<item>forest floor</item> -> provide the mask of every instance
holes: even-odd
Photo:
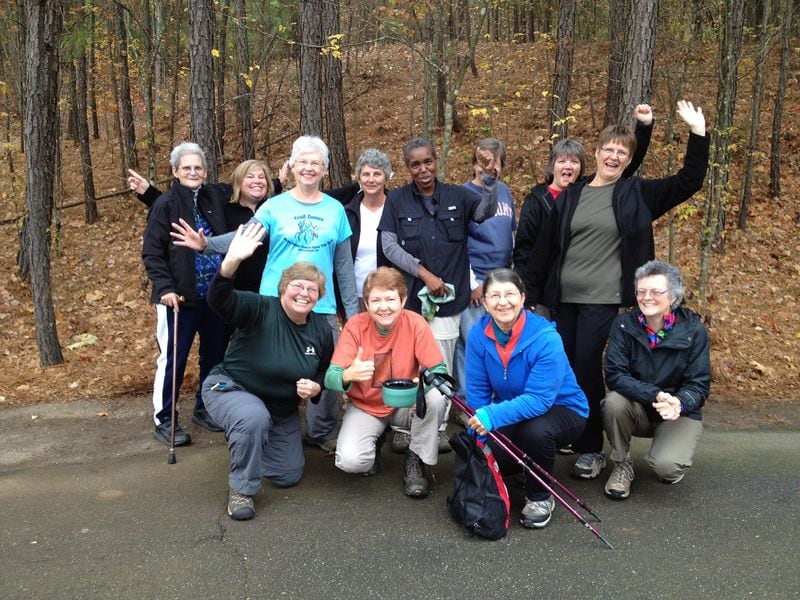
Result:
[[[0,406],[94,398],[137,398],[150,393],[156,353],[154,312],[140,254],[146,209],[129,193],[99,201],[100,221],[87,226],[81,206],[59,210],[60,224],[53,231],[52,283],[58,330],[65,364],[42,369],[39,364],[30,287],[19,279],[15,265],[20,218],[1,227],[9,243],[0,247],[0,268],[8,274],[0,280],[0,357]],[[712,402],[764,407],[800,401],[800,317],[796,306],[800,293],[800,205],[799,102],[794,72],[784,110],[782,199],[768,199],[767,158],[758,155],[753,199],[746,231],[735,229],[745,143],[736,148],[723,250],[712,253],[706,306],[690,291],[686,302],[705,315],[712,342]],[[456,136],[448,160],[448,181],[459,182],[468,179],[472,144],[490,134],[506,140],[510,157],[505,176],[519,207],[530,186],[541,179],[540,165],[546,161],[548,131],[547,101],[541,93],[548,88],[552,48],[541,41],[531,46],[481,45],[477,61],[480,77],[467,77],[458,107],[466,129]],[[388,152],[397,172],[392,185],[401,185],[407,178],[401,159],[402,143],[419,132],[421,113],[421,64],[406,48],[372,48],[348,62],[345,77],[349,149],[353,162],[364,147],[375,146]],[[572,95],[575,119],[569,134],[585,142],[590,172],[592,143],[601,124],[606,58],[593,47],[578,47]],[[699,234],[705,197],[703,190],[676,212],[674,260],[684,271],[690,289],[695,289],[699,270]],[[659,75],[652,104],[657,118],[653,140],[644,167],[644,177],[666,176],[669,155],[676,147],[680,161],[687,136],[685,126],[677,125],[674,140],[666,140],[666,85]],[[101,112],[101,139],[93,142],[94,177],[99,196],[125,190],[116,143],[105,136],[115,112]],[[0,163],[0,220],[15,219],[23,214],[24,157],[16,153],[13,174],[5,160]],[[685,97],[702,106],[711,126],[716,92],[715,52],[710,47],[690,73],[693,88]],[[72,141],[63,143],[63,204],[82,200],[79,151]],[[271,121],[271,131],[283,133],[296,130],[297,91],[289,86],[272,102],[286,111]],[[269,146],[268,164],[276,168],[289,154],[289,136]],[[159,180],[167,176],[166,158],[170,146],[165,125],[159,129]],[[666,217],[657,223],[657,256],[668,258],[668,226]],[[237,160],[235,134],[227,141],[233,161],[220,170],[226,178]],[[763,132],[770,132],[772,96],[764,98]],[[748,124],[749,99],[737,104],[737,123]],[[187,368],[186,390],[196,385],[196,370]],[[748,91],[749,73],[744,75],[739,88]],[[768,156],[765,140],[760,149]],[[778,70],[767,68],[769,78]]]

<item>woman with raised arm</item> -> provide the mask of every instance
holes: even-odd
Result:
[[[709,158],[709,139],[705,134],[705,119],[700,108],[682,100],[678,104],[678,115],[690,128],[684,164],[676,174],[662,179],[621,178],[635,151],[635,136],[629,128],[617,125],[608,127],[601,132],[595,153],[596,173],[592,179],[571,184],[561,193],[538,237],[530,272],[529,305],[542,304],[552,311],[568,357],[578,380],[589,401],[590,415],[584,435],[572,446],[581,455],[571,470],[574,476],[586,479],[597,478],[606,464],[603,452],[603,432],[600,403],[605,394],[602,358],[611,324],[620,308],[636,305],[632,284],[635,268],[654,257],[653,221],[689,198],[703,186]]]

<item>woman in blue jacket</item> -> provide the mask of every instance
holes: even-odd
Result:
[[[490,271],[484,281],[484,301],[487,313],[469,333],[466,352],[466,378],[467,400],[476,413],[467,423],[479,436],[495,430],[501,431],[547,472],[552,472],[557,447],[563,447],[573,442],[583,431],[589,411],[586,396],[578,385],[563,348],[563,343],[553,324],[533,313],[524,310],[525,294],[521,278],[512,269],[503,268]],[[555,500],[535,479],[526,478],[526,501],[521,517],[522,526],[541,529],[549,523]],[[500,452],[495,452],[504,473],[514,467],[511,459]]]

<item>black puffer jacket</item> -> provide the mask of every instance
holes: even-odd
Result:
[[[681,307],[675,310],[676,322],[672,329],[654,349],[650,348],[648,335],[638,320],[638,311],[625,312],[617,317],[611,327],[605,358],[605,375],[607,387],[631,400],[643,403],[651,421],[661,421],[660,417],[652,405],[658,393],[663,390],[680,398],[682,406],[682,415],[698,420],[702,418],[700,410],[708,396],[710,384],[710,359],[708,334],[697,314]]]
[[[145,267],[153,286],[151,297],[152,303],[158,303],[164,294],[173,293],[183,296],[187,306],[192,306],[196,301],[195,251],[187,248],[174,245],[170,235],[172,223],[177,223],[182,217],[194,230],[196,228],[193,210],[194,194],[192,190],[181,185],[176,181],[170,189],[155,200],[150,209],[143,239],[142,255]],[[225,208],[227,200],[220,187],[203,185],[198,192],[197,200],[198,206],[215,235],[226,233]]]
[[[709,137],[690,134],[683,166],[675,175],[660,179],[643,179],[636,177],[618,180],[613,190],[612,205],[621,241],[621,275],[622,306],[636,305],[633,283],[635,269],[655,257],[652,222],[672,208],[685,201],[702,188],[709,159]],[[557,310],[560,301],[561,271],[570,241],[571,222],[582,191],[588,180],[573,184],[560,194],[538,237],[529,272],[531,280],[525,281],[529,305],[539,304]]]

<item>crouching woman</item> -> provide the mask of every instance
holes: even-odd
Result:
[[[638,310],[619,315],[612,325],[605,361],[606,383],[610,391],[601,403],[604,428],[611,446],[610,458],[615,465],[605,487],[605,494],[614,499],[628,498],[634,474],[630,451],[630,443],[633,436],[654,438],[645,459],[663,483],[674,484],[682,480],[691,465],[702,432],[701,409],[709,393],[710,377],[709,338],[697,314],[681,306],[684,294],[684,284],[679,270],[671,264],[653,259],[637,269],[634,278]]]
[[[565,353],[561,339],[553,324],[533,313],[524,310],[525,296],[522,280],[512,269],[503,268],[490,271],[484,281],[484,303],[488,313],[470,330],[466,352],[466,386],[468,403],[476,411],[467,424],[480,436],[498,429],[546,471],[552,473],[557,448],[570,444],[582,434],[589,411],[586,396],[578,385]],[[526,502],[521,515],[521,525],[530,528],[543,528],[550,522],[555,499],[534,479],[528,476],[525,482]],[[502,450],[492,447],[503,474],[512,473],[519,468]]]
[[[367,311],[350,318],[343,329],[325,378],[325,388],[346,393],[347,399],[335,454],[335,465],[343,471],[371,475],[381,471],[380,452],[387,426],[393,425],[410,429],[410,443],[405,460],[403,476],[405,495],[412,497],[426,497],[430,491],[432,480],[431,467],[438,462],[438,430],[445,416],[445,399],[436,389],[428,389],[425,394],[427,408],[425,416],[416,414],[415,407],[397,408],[385,405],[382,398],[382,383],[392,379],[417,379],[421,367],[440,373],[448,372],[443,358],[429,325],[420,315],[404,308],[407,297],[407,284],[404,275],[394,268],[381,267],[367,276],[362,290]]]
[[[210,306],[229,324],[236,327],[223,361],[213,369],[203,385],[203,399],[209,412],[224,430],[230,453],[230,462],[228,514],[235,520],[251,519],[255,513],[253,497],[262,487],[262,478],[266,478],[278,487],[288,487],[296,484],[302,476],[304,463],[298,406],[301,401],[318,401],[324,376],[333,351],[333,339],[330,326],[324,317],[312,312],[317,300],[325,294],[325,276],[315,265],[300,261],[283,271],[278,284],[279,297],[262,296],[254,292],[234,290],[234,281],[238,266],[260,246],[264,231],[259,224],[251,224],[239,228],[211,286],[208,297]]]

